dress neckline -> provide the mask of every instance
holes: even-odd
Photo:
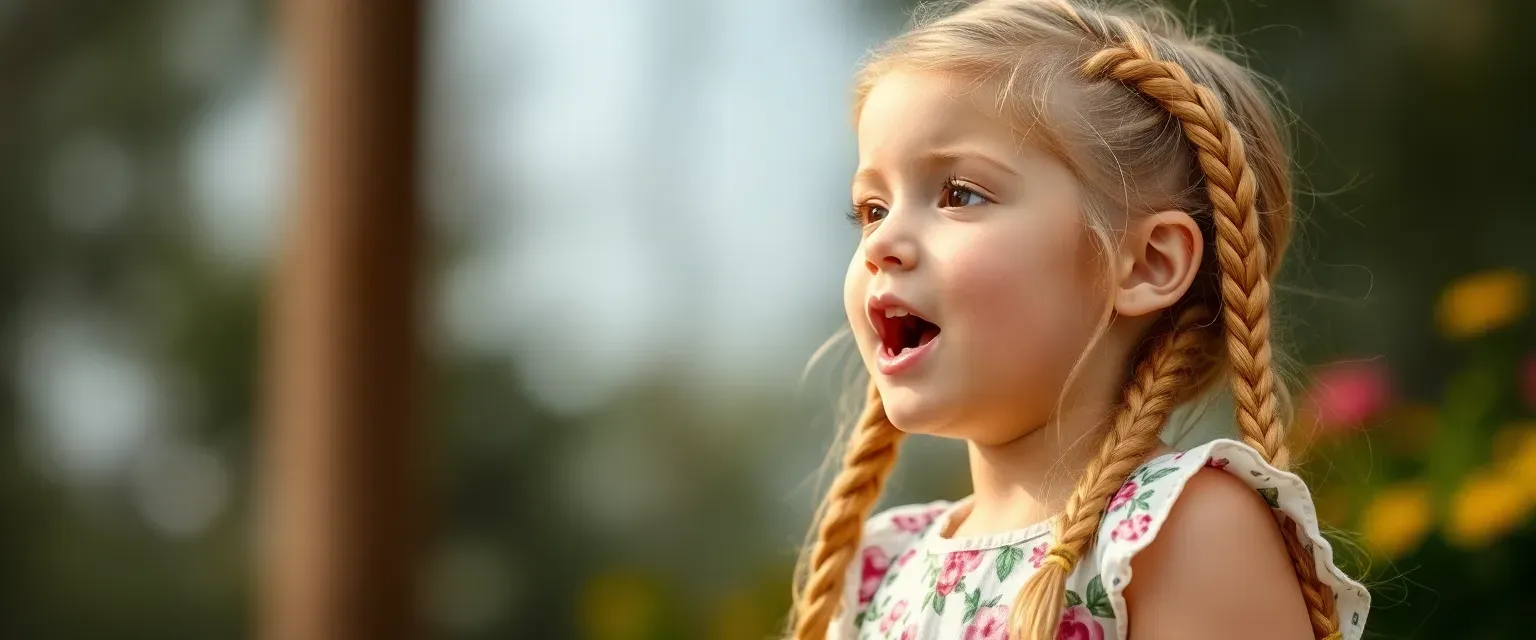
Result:
[[[1050,537],[1057,516],[1020,528],[991,533],[957,537],[942,535],[950,529],[956,515],[969,509],[975,495],[971,495],[954,502],[935,519],[923,538],[924,547],[933,553],[947,553],[961,551],[978,551],[1031,543]],[[1168,458],[1178,458],[1182,453],[1178,451],[1170,451],[1145,460],[1141,466],[1147,466]]]

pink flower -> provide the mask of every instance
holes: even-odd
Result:
[[[1103,640],[1104,631],[1102,626],[1082,605],[1067,608],[1058,628],[1057,640]]]
[[[1391,403],[1393,393],[1386,368],[1379,360],[1342,363],[1327,367],[1317,373],[1306,397],[1307,410],[1321,428],[1336,431],[1356,429]]]
[[[897,559],[895,566],[899,568],[902,567],[910,561],[916,554],[916,549],[910,549]]]
[[[1042,565],[1047,555],[1049,544],[1043,542],[1032,549],[1029,562],[1034,568],[1039,569]]]
[[[937,516],[945,510],[945,506],[938,506],[916,514],[908,515],[897,515],[892,517],[892,523],[898,530],[908,532],[920,532],[933,522]]]
[[[868,547],[863,550],[862,557],[862,576],[859,593],[859,604],[865,604],[870,602],[889,568],[889,557],[880,547]]]
[[[972,620],[963,633],[963,640],[1007,640],[1009,636],[1007,625],[1009,614],[1009,605],[997,605],[988,607],[982,607],[977,610]]]
[[[916,640],[916,628],[910,625],[905,628],[900,636],[899,640]]]
[[[896,603],[881,622],[880,627],[880,631],[884,633],[888,632],[895,624],[905,611],[907,607],[907,601],[901,600]]]
[[[1204,466],[1215,469],[1224,469],[1229,464],[1229,460],[1225,458],[1213,458],[1207,460]]]
[[[972,550],[952,552],[946,556],[945,563],[941,573],[936,582],[936,592],[941,596],[947,596],[966,573],[975,570],[981,563],[982,555],[981,551]]]
[[[924,513],[925,514],[907,515],[897,515],[892,517],[892,523],[898,530],[908,532],[921,532],[933,519],[933,515]]]
[[[1132,542],[1137,540],[1148,532],[1151,519],[1149,514],[1142,514],[1120,521],[1111,532],[1111,540]]]
[[[1125,484],[1113,498],[1108,509],[1112,511],[1124,505],[1134,499],[1139,488],[1137,484],[1132,481]]]

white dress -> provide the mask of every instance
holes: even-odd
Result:
[[[961,502],[939,502],[895,507],[877,514],[867,523],[859,559],[850,566],[841,614],[833,620],[828,640],[882,639],[901,640],[1005,640],[1009,607],[1029,576],[1042,565],[1052,539],[1049,522],[1010,532],[961,538],[940,537]],[[1268,465],[1254,449],[1233,440],[1219,439],[1183,452],[1160,456],[1139,467],[1111,501],[1093,549],[1087,553],[1067,581],[1067,604],[1058,638],[1077,640],[1118,640],[1127,636],[1127,612],[1124,591],[1131,581],[1131,559],[1154,539],[1189,479],[1204,467],[1222,469],[1248,482],[1273,508],[1288,514],[1304,531],[1321,579],[1334,593],[1344,640],[1360,639],[1371,599],[1366,589],[1334,566],[1332,547],[1320,534],[1312,498],[1301,478]]]

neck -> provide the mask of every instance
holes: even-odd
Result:
[[[970,506],[952,520],[952,535],[981,535],[1019,529],[1047,520],[1063,510],[1090,460],[1097,455],[1124,393],[1120,364],[1130,358],[1133,346],[1143,340],[1147,329],[1145,320],[1108,334],[1101,356],[1086,367],[1061,405],[1064,409],[1015,439],[999,443],[967,442],[973,490]],[[1159,442],[1155,454],[1168,449]],[[1123,334],[1135,339],[1116,339]]]
[[[979,535],[1022,528],[1043,521],[1062,510],[1088,462],[1097,454],[1113,403],[1103,402],[1079,407],[1047,422],[1016,439],[999,444],[979,444],[971,440],[968,445],[973,492],[971,505],[954,533],[958,535]]]

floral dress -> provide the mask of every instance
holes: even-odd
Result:
[[[859,561],[851,563],[841,612],[831,625],[828,640],[1003,640],[1009,637],[1006,628],[1011,604],[1029,576],[1043,564],[1052,540],[1049,521],[1016,531],[962,538],[941,537],[962,500],[895,507],[873,517],[866,525]],[[1154,539],[1187,481],[1203,468],[1222,469],[1246,481],[1275,509],[1295,520],[1305,533],[1322,581],[1334,592],[1344,640],[1359,640],[1371,599],[1366,589],[1334,566],[1331,546],[1320,534],[1310,493],[1299,477],[1268,465],[1255,450],[1241,443],[1222,438],[1181,453],[1162,455],[1139,467],[1111,501],[1093,549],[1086,554],[1068,580],[1059,640],[1116,640],[1127,637],[1127,611],[1124,592],[1131,579],[1131,559]]]

